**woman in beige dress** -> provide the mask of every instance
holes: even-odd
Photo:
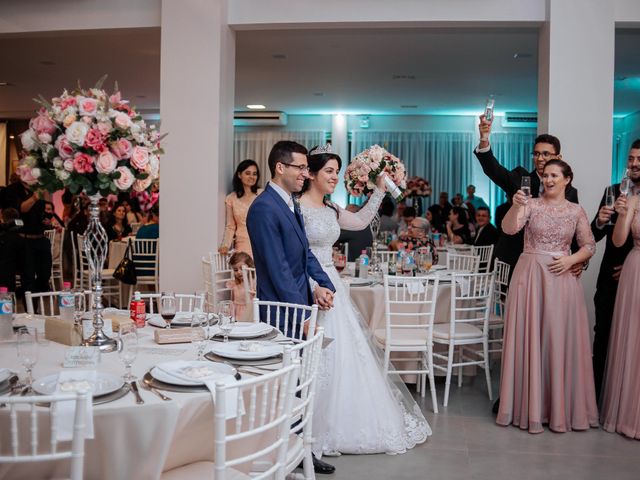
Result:
[[[560,160],[550,160],[543,170],[544,196],[532,199],[520,190],[513,196],[513,204],[502,222],[504,233],[512,235],[525,228],[524,250],[515,267],[507,298],[500,392],[500,402],[497,423],[504,426],[511,424],[532,433],[541,433],[545,424],[554,432],[566,432],[572,430],[585,430],[598,425],[598,417],[593,376],[588,318],[581,280],[570,272],[571,266],[587,261],[595,252],[595,243],[584,208],[565,199],[565,191],[573,177],[570,166]],[[580,249],[571,255],[570,247],[574,234]]]
[[[219,253],[223,254],[227,254],[231,248],[238,252],[245,252],[252,256],[252,251],[246,224],[246,219],[249,208],[255,199],[262,191],[258,186],[260,176],[258,166],[255,161],[248,159],[241,162],[238,166],[234,175],[233,182],[233,187],[234,191],[225,198],[226,212],[226,224],[224,236],[222,243],[219,249]]]

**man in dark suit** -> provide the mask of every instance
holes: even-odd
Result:
[[[614,247],[612,240],[614,225],[618,216],[614,209],[606,205],[606,197],[607,191],[605,190],[596,216],[590,226],[596,242],[606,237],[606,247],[602,260],[596,286],[596,292],[594,297],[595,317],[593,352],[593,367],[596,392],[599,399],[606,361],[610,330],[618,286],[618,282],[624,260],[629,252],[633,247],[633,240],[630,234],[622,247]],[[634,184],[636,189],[640,188],[640,139],[633,141],[629,152],[627,165],[629,177]],[[620,198],[620,183],[611,185],[615,199]]]
[[[531,196],[535,198],[540,196],[543,190],[541,179],[544,167],[550,159],[561,159],[561,146],[558,138],[548,134],[539,135],[535,140],[532,155],[535,168],[530,172],[521,166],[509,170],[500,164],[493,154],[490,146],[489,137],[491,130],[491,122],[486,120],[483,114],[480,118],[479,130],[480,134],[480,141],[474,152],[480,163],[485,174],[504,191],[508,198],[512,198],[515,193],[521,188],[522,178],[527,175],[530,179]],[[495,249],[496,257],[510,265],[512,272],[523,249],[524,239],[524,231],[522,230],[514,235],[507,235],[503,233],[500,237]],[[574,203],[578,203],[578,192],[572,185],[566,188],[565,198]],[[578,271],[577,266],[574,273]]]
[[[473,245],[482,246],[495,245],[498,240],[498,231],[495,226],[490,223],[491,217],[490,212],[488,207],[481,206],[476,211],[476,232],[473,241]]]

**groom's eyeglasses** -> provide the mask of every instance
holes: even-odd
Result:
[[[290,167],[297,168],[300,173],[309,173],[309,167],[308,165],[296,164],[292,164],[283,162],[279,162],[282,164],[286,167]]]

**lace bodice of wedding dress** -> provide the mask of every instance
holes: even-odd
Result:
[[[368,227],[376,213],[385,194],[382,190],[376,189],[364,206],[356,213],[350,212],[334,204],[337,211],[327,206],[323,208],[311,208],[301,205],[301,211],[304,217],[305,229],[311,250],[321,265],[332,264],[332,247],[338,239],[341,229],[357,231]],[[336,223],[336,212],[338,221]]]

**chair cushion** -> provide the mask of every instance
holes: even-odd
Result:
[[[408,347],[412,346],[421,347],[425,347],[427,340],[427,331],[425,328],[407,329],[392,329],[392,333],[391,346],[397,346]],[[377,342],[380,346],[385,347],[387,335],[386,329],[376,329],[374,332],[374,336]]]
[[[200,462],[196,462],[172,469],[162,473],[161,480],[186,480],[215,479],[215,462],[201,461]],[[252,478],[245,474],[231,468],[227,468],[225,478],[227,480],[249,480]]]
[[[482,337],[482,330],[474,325],[466,323],[458,323],[456,325],[454,339],[461,339],[478,338]],[[435,324],[433,334],[434,338],[446,339],[450,339],[450,323]]]

